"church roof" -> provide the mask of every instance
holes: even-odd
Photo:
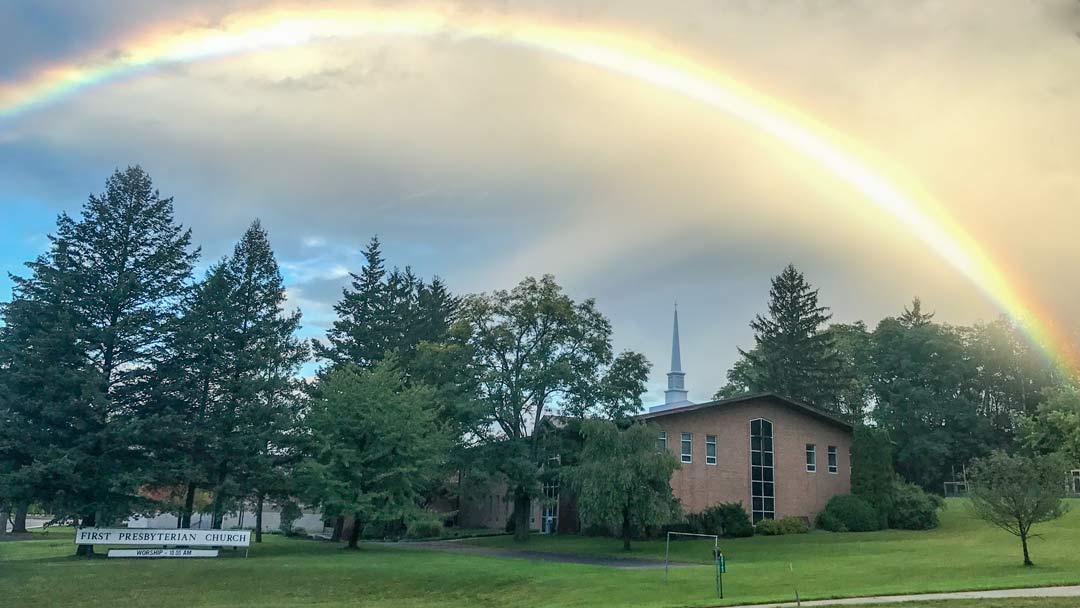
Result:
[[[853,426],[835,415],[798,401],[773,393],[761,392],[759,393],[749,393],[729,398],[701,403],[665,408],[639,415],[637,419],[646,420],[669,415],[695,411],[706,408],[729,406],[756,400],[765,400],[785,406],[820,420],[837,426],[849,432],[853,432]]]

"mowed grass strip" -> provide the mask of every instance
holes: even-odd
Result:
[[[360,551],[347,551],[334,544],[270,536],[244,560],[242,551],[224,550],[221,559],[74,560],[71,530],[54,530],[34,541],[0,542],[0,606],[36,607],[135,606],[185,607],[248,606],[420,606],[699,606],[793,600],[796,586],[803,599],[1067,584],[1080,584],[1080,503],[1062,520],[1042,527],[1046,540],[1034,543],[1035,568],[1022,568],[1016,539],[973,518],[963,501],[950,501],[940,529],[927,532],[884,532],[853,534],[812,533],[807,535],[723,540],[729,567],[724,579],[726,600],[718,603],[713,594],[710,542],[682,541],[673,545],[674,558],[702,565],[671,570],[669,584],[664,583],[662,570],[629,570],[424,551],[366,544]],[[629,557],[663,558],[664,542],[638,543],[629,555],[621,551],[618,539],[564,537],[533,537],[525,549]],[[1078,597],[1061,600],[980,600],[976,602],[927,603],[920,606],[1026,608],[1080,605]],[[516,547],[510,539],[500,537],[467,541],[485,546]]]
[[[941,515],[941,527],[930,531],[888,531],[838,534],[819,532],[801,535],[720,540],[729,567],[724,586],[731,596],[763,601],[778,596],[792,598],[796,587],[804,599],[1080,584],[1080,500],[1069,500],[1071,510],[1064,518],[1034,528],[1043,537],[1032,542],[1033,568],[1022,568],[1022,555],[1018,539],[975,518],[966,499],[950,499]],[[664,559],[665,543],[661,540],[634,543],[630,552],[623,552],[619,540],[573,536],[534,536],[529,543],[529,550]],[[671,543],[672,560],[710,564],[712,540],[680,540]],[[513,548],[515,544],[508,536],[468,540],[473,545]]]

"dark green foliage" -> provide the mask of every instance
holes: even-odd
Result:
[[[581,425],[584,444],[577,466],[565,467],[561,475],[576,495],[579,516],[584,526],[597,525],[619,530],[624,542],[624,549],[629,549],[631,539],[642,535],[649,528],[670,520],[679,507],[670,487],[671,474],[680,466],[669,451],[656,451],[656,427],[637,422],[621,429],[612,421],[590,420]]]
[[[866,423],[873,401],[872,382],[872,363],[871,359],[872,341],[871,334],[861,320],[851,324],[831,324],[826,332],[832,339],[840,364],[837,376],[839,387],[837,407],[835,411],[843,418],[854,425],[858,426]]]
[[[765,519],[758,522],[755,532],[762,535],[771,536],[795,534],[803,534],[809,532],[809,527],[805,519],[800,517],[787,517],[779,519]]]
[[[482,415],[476,429],[478,439],[489,447],[479,462],[498,472],[509,484],[514,501],[515,537],[520,540],[528,539],[528,521],[532,500],[540,496],[540,473],[547,460],[538,432],[554,401],[581,406],[594,403],[603,370],[612,360],[610,322],[597,309],[593,299],[578,303],[567,297],[551,275],[539,279],[527,278],[512,290],[474,296],[465,300],[460,311],[460,321],[452,331],[453,342],[471,355],[466,374],[474,384]]]
[[[879,516],[879,527],[886,528],[893,506],[894,472],[892,458],[892,445],[887,432],[881,429],[862,425],[855,428],[852,450],[851,483],[851,493],[864,499],[874,507]]]
[[[905,480],[913,482],[928,490],[938,490],[950,475],[951,467],[986,453],[996,441],[989,420],[978,413],[972,383],[976,375],[976,365],[968,353],[959,329],[932,323],[932,316],[923,312],[917,299],[900,318],[888,318],[880,322],[874,333],[873,363],[874,367],[873,384],[877,402],[873,415],[878,426],[888,431],[890,439],[896,444],[895,461],[897,471]]]
[[[307,456],[298,466],[295,474],[297,491],[308,504],[319,505],[328,516],[351,515],[355,521],[348,545],[355,548],[364,525],[369,522],[402,521],[421,512],[420,504],[432,481],[441,477],[449,448],[449,440],[437,425],[432,411],[426,406],[433,392],[422,385],[408,385],[392,357],[368,371],[348,363],[324,375],[314,389],[305,420],[310,433]]]
[[[939,523],[938,511],[944,502],[938,497],[928,494],[916,485],[897,481],[894,485],[891,498],[892,502],[891,509],[888,514],[888,527],[893,529],[924,530],[936,528]]]
[[[746,511],[742,504],[738,502],[716,504],[702,512],[687,514],[681,522],[666,525],[662,531],[685,532],[700,534],[709,534],[732,538],[753,536],[754,528]]]
[[[154,432],[168,418],[150,398],[155,371],[163,359],[162,336],[176,315],[198,253],[190,251],[190,233],[174,222],[172,200],[160,197],[147,174],[136,166],[115,173],[107,180],[104,194],[90,197],[78,220],[61,214],[48,252],[30,265],[31,277],[15,279],[16,300],[6,313],[14,324],[5,337],[16,354],[13,383],[23,394],[15,398],[26,403],[15,417],[35,419],[18,452],[31,455],[35,492],[55,515],[76,518],[84,525],[107,525],[146,506],[136,492],[141,484],[160,474],[162,441]],[[27,348],[35,341],[53,350],[41,353],[37,371],[28,370]],[[44,373],[38,386],[25,382],[32,373]],[[82,547],[79,554],[92,554],[90,547]],[[29,324],[30,315],[42,318]]]
[[[183,485],[185,496],[183,519],[185,524],[199,488],[213,490],[213,526],[220,527],[223,515],[245,499],[276,495],[284,498],[287,492],[282,466],[296,460],[289,443],[299,418],[297,371],[308,355],[307,345],[294,337],[300,323],[300,312],[285,312],[285,288],[266,233],[256,221],[236,246],[231,256],[214,265],[184,301],[183,315],[174,322],[168,343],[170,358],[160,371],[157,393],[171,407],[174,428],[184,428],[180,441],[168,446],[169,459],[178,469],[166,480]]]
[[[1068,509],[1062,499],[1067,485],[1066,470],[1075,465],[1059,455],[1041,456],[1011,456],[1001,451],[995,451],[990,455],[973,463],[968,491],[972,507],[978,516],[1021,539],[1025,566],[1032,566],[1027,543],[1034,525],[1061,517]]]
[[[285,501],[281,506],[280,515],[280,531],[287,535],[293,532],[293,523],[303,515],[300,506],[294,501]]]
[[[833,497],[827,504],[825,510],[818,514],[816,523],[817,527],[834,532],[860,532],[880,529],[880,518],[875,508],[868,502],[860,497],[852,495],[839,495]]]
[[[817,293],[793,265],[789,265],[772,282],[767,316],[758,315],[750,324],[755,334],[755,347],[749,351],[740,349],[744,364],[734,366],[729,374],[729,380],[734,387],[743,387],[751,391],[768,391],[838,413],[841,389],[840,377],[842,362],[836,350],[833,336],[822,327],[831,318],[827,307],[819,306]]]
[[[335,307],[338,317],[327,334],[328,346],[315,343],[316,353],[336,365],[351,363],[365,369],[372,369],[390,353],[395,355],[400,365],[409,369],[421,344],[425,342],[438,342],[444,339],[454,317],[459,301],[438,277],[426,284],[407,267],[402,271],[395,269],[387,271],[379,240],[375,236],[364,253],[366,263],[359,274],[353,274],[350,287],[344,290],[342,298]]]

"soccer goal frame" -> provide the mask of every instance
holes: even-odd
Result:
[[[720,564],[722,557],[719,546],[719,535],[675,532],[669,531],[666,536],[665,557],[665,585],[668,581],[669,576],[670,554],[670,547],[673,536],[677,537],[681,536],[685,537],[712,538],[714,541],[713,554],[715,569],[715,584],[717,597],[723,598],[722,573]]]

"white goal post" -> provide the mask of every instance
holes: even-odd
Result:
[[[719,535],[674,532],[670,531],[667,534],[665,554],[665,582],[667,584],[670,559],[670,547],[672,536],[681,536],[705,538],[712,538],[714,541],[714,557],[719,551]]]

